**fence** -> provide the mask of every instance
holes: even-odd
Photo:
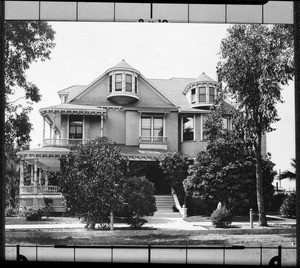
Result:
[[[162,263],[185,264],[202,264],[225,265],[261,265],[296,266],[296,247],[262,247],[226,246],[214,247],[192,246],[188,245],[184,246],[144,245],[114,245],[90,246],[68,245],[56,245],[52,246],[38,245],[34,246],[28,245],[6,245],[6,261],[49,261],[72,262],[79,262],[128,263]]]

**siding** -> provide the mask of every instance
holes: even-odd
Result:
[[[139,144],[138,140],[139,136],[139,115],[137,111],[126,111],[126,145],[137,145]]]

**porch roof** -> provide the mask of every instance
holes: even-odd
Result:
[[[37,164],[37,167],[44,169],[42,170],[51,171],[60,171],[60,158],[65,155],[67,155],[70,153],[70,149],[57,147],[42,147],[44,148],[39,148],[28,150],[21,151],[17,152],[17,155],[21,157],[21,159],[28,163],[32,165]]]

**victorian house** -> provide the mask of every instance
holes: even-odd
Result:
[[[40,109],[44,127],[41,131],[43,138],[43,144],[40,148],[17,152],[20,158],[20,206],[44,205],[44,197],[53,198],[53,207],[58,211],[63,211],[62,197],[57,186],[48,184],[48,172],[60,170],[60,158],[69,154],[72,145],[85,142],[100,136],[107,136],[117,143],[121,148],[122,154],[128,157],[129,161],[153,161],[166,152],[180,151],[190,158],[194,158],[206,146],[206,138],[204,134],[204,126],[205,116],[210,112],[209,107],[213,105],[217,95],[217,82],[204,73],[195,78],[148,79],[136,69],[123,60],[106,71],[88,85],[74,85],[62,90],[58,91],[61,100],[60,104]],[[23,166],[25,162],[31,167],[31,174],[25,178]],[[225,126],[231,128],[230,116],[224,117]],[[230,115],[231,104],[225,103],[224,107]],[[48,124],[51,132],[45,130]],[[157,183],[156,187],[159,188],[161,184]]]

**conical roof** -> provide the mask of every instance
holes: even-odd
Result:
[[[122,68],[129,69],[127,68],[133,69],[135,69],[131,66],[123,59],[123,60],[111,68]]]
[[[203,72],[203,73],[196,78],[195,81],[200,82],[212,82],[217,83],[217,81],[216,81],[210,77],[208,76]]]

